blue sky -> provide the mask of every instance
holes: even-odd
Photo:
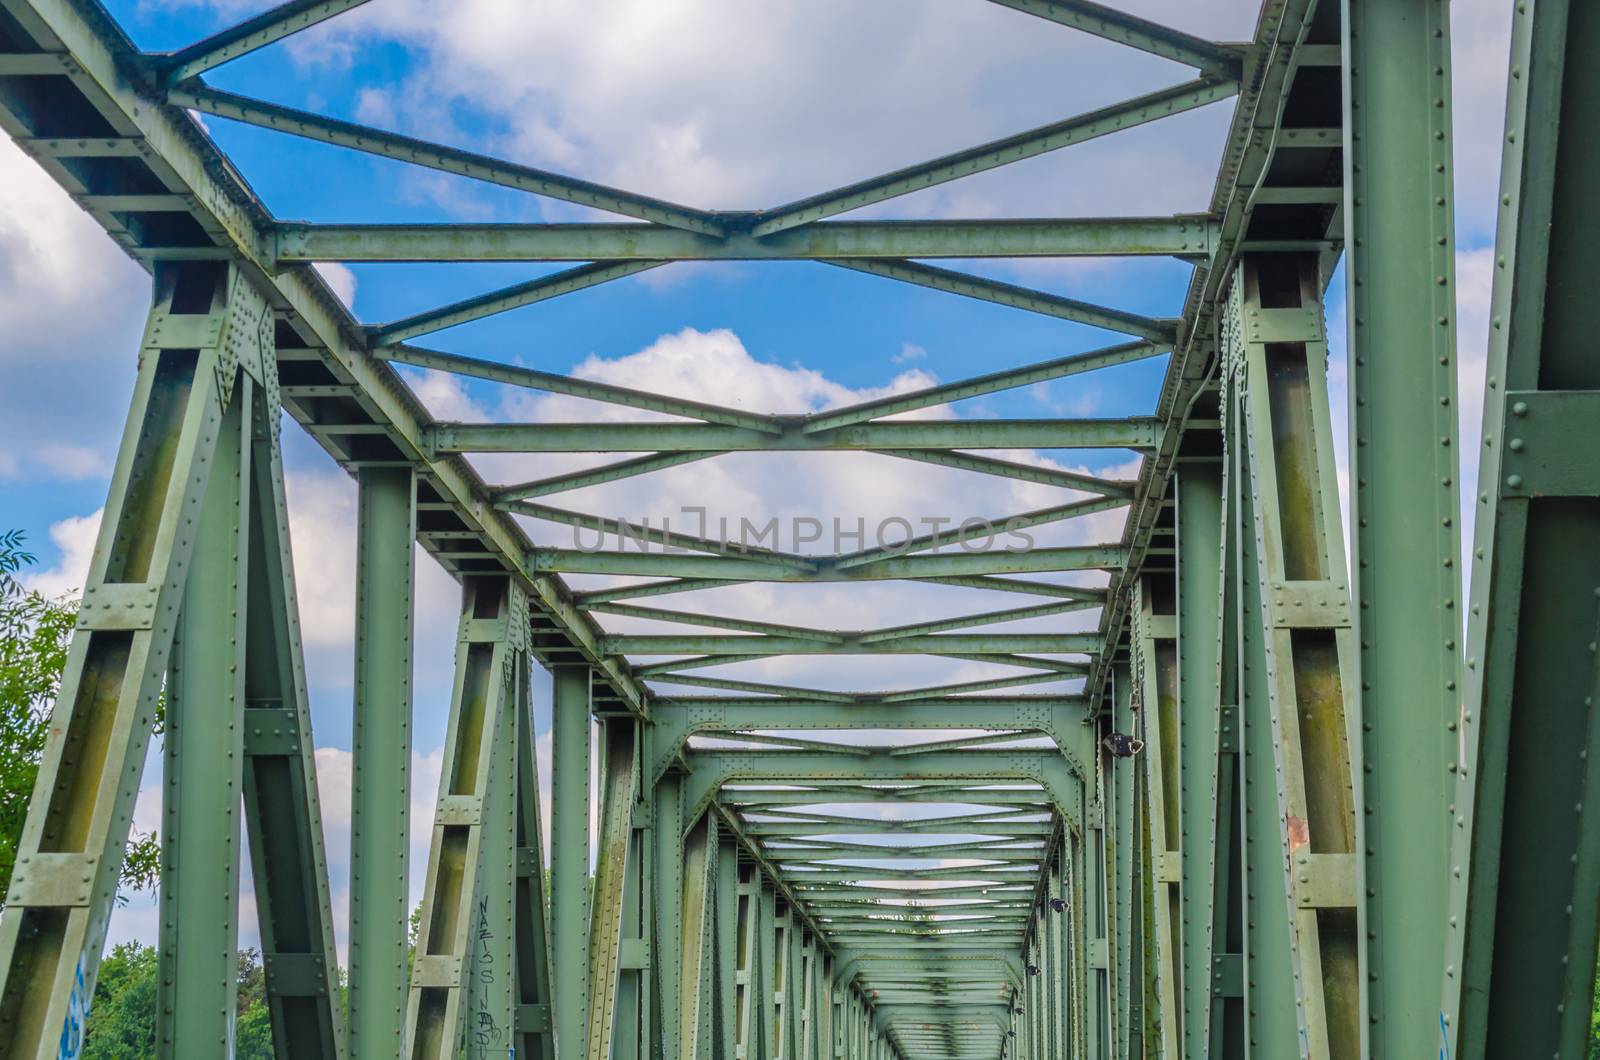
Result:
[[[416,0],[377,0],[354,13],[206,75],[218,87],[508,157],[700,207],[749,210],[782,202],[1186,79],[1186,70],[975,0],[779,2],[612,0],[600,3],[467,0],[435,22],[439,6]],[[426,338],[436,348],[776,411],[797,411],[1065,355],[1118,340],[1094,329],[807,263],[677,265]],[[53,593],[79,586],[131,387],[149,281],[10,144],[0,146],[0,238],[0,526],[23,528],[41,560],[35,584]],[[1151,215],[1205,209],[1232,102],[891,202],[857,216]],[[321,221],[575,220],[592,216],[579,208],[208,118],[204,124],[279,218]],[[325,759],[323,799],[337,878],[349,731],[353,486],[297,428],[284,438],[317,742]],[[1002,485],[968,497],[964,479],[884,467],[865,457],[820,473],[758,458],[664,476],[651,488],[582,497],[603,514],[667,514],[686,495],[729,512],[882,511],[1023,506],[1034,496]],[[1508,17],[1493,0],[1454,2],[1463,430],[1477,430]],[[1171,261],[954,262],[950,265],[1158,317],[1178,313],[1189,269]],[[362,321],[377,323],[552,270],[545,266],[335,266],[327,276]],[[417,725],[419,827],[426,827],[433,795],[427,757],[443,740],[455,588],[425,559],[419,563]],[[1164,359],[959,406],[958,416],[1136,415],[1150,411]],[[267,6],[259,0],[116,0],[110,8],[141,48],[175,49]],[[410,376],[435,414],[447,418],[573,418],[595,407],[420,374]],[[1238,0],[1131,0],[1120,6],[1220,40],[1248,37],[1255,6]],[[756,594],[729,606],[835,625],[836,598]],[[1342,284],[1330,295],[1334,403],[1342,403]],[[907,680],[892,664],[862,663],[834,671],[842,685]],[[923,604],[885,593],[861,597],[868,616],[894,617]],[[1039,456],[1099,470],[1127,467],[1127,452]],[[118,917],[124,933],[146,933],[150,911],[137,903]]]

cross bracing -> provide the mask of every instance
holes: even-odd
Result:
[[[279,1056],[797,1058],[1578,1056],[1593,988],[1600,849],[1584,824],[1594,685],[1594,446],[1593,299],[1585,297],[1597,162],[1586,137],[1600,94],[1581,59],[1600,45],[1600,15],[1570,0],[1517,4],[1473,596],[1460,591],[1448,14],[1440,0],[1269,0],[1246,41],[1215,42],[1091,0],[991,0],[1048,32],[1089,34],[1172,67],[1170,86],[760,210],[705,209],[252,97],[208,82],[226,64],[362,5],[292,0],[168,55],[141,52],[95,0],[0,0],[0,123],[155,279],[132,409],[0,935],[0,1056],[77,1055],[158,696],[166,693],[161,1055],[212,1056],[229,1039],[243,818]],[[798,260],[1107,332],[1096,348],[803,414],[712,402],[417,345],[417,340],[685,262]],[[357,480],[360,502],[348,1012],[342,1005],[281,474],[280,408]],[[819,517],[786,542],[767,513],[675,523],[585,505],[597,487],[777,455],[1044,488],[1050,503],[828,547]],[[861,218],[851,212],[1217,104],[1233,108],[1210,203],[1165,217]],[[269,212],[195,114],[613,215],[558,223],[304,223]],[[461,582],[456,674],[415,952],[406,954],[406,852],[414,541]],[[355,320],[311,264],[551,262],[553,272],[386,320]],[[984,259],[1163,258],[1190,270],[1186,298],[1158,316],[993,278]],[[1024,419],[953,415],[952,404],[1160,359],[1165,371],[1151,407],[1133,416]],[[433,415],[413,384],[419,370],[588,403],[590,419],[469,422]],[[1350,526],[1341,525],[1323,302],[1338,261],[1350,283]],[[740,592],[829,592],[847,602],[888,587],[909,593],[904,622],[861,629],[846,604],[828,625],[738,604]],[[531,666],[552,672],[555,762],[546,794],[533,753]],[[899,684],[851,686],[861,660],[893,661]]]

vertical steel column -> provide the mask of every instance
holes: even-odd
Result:
[[[588,965],[590,906],[591,734],[592,730],[591,671],[587,665],[560,665],[551,667],[552,686],[551,930],[553,963],[555,970],[553,1020],[560,1060],[576,1060],[587,1055],[586,1043],[588,1002],[587,976],[576,971]]]
[[[1181,800],[1177,623],[1175,616],[1166,609],[1172,598],[1164,576],[1147,576],[1140,581],[1134,614],[1135,648],[1140,664],[1136,673],[1141,693],[1146,789],[1141,793],[1148,803],[1148,842],[1150,847],[1151,933],[1148,945],[1154,958],[1150,969],[1156,989],[1151,1001],[1161,1032],[1160,1049],[1164,1055],[1179,1056],[1182,1038],[1179,973],[1181,958],[1178,930],[1182,915],[1179,887],[1181,879]],[[1164,584],[1157,586],[1155,577],[1162,577]],[[1156,596],[1163,598],[1158,612]]]
[[[740,940],[743,927],[738,845],[730,839],[727,843],[719,841],[716,860],[715,905],[715,966],[713,972],[713,995],[716,1001],[715,1023],[716,1045],[712,1055],[717,1060],[735,1055],[743,1034],[742,1011],[739,1004],[738,970],[742,952]]]
[[[1239,532],[1254,535],[1257,567],[1244,575],[1258,581],[1261,653],[1250,660],[1265,667],[1277,778],[1278,807],[1290,869],[1291,932],[1302,1005],[1301,1039],[1312,1057],[1360,1055],[1362,1042],[1357,922],[1355,781],[1350,747],[1357,741],[1349,599],[1325,379],[1326,348],[1315,260],[1277,254],[1246,259],[1235,278],[1228,316],[1228,355],[1243,363],[1242,418],[1252,502],[1252,518]]]
[[[1220,405],[1224,444],[1218,662],[1220,710],[1216,723],[1214,782],[1216,808],[1212,832],[1213,870],[1210,894],[1212,912],[1208,1030],[1209,1055],[1217,1060],[1240,1060],[1247,1055],[1245,1000],[1245,953],[1246,945],[1244,819],[1242,784],[1239,638],[1241,633],[1240,596],[1242,586],[1240,528],[1242,519],[1239,498],[1243,462],[1235,440],[1239,415],[1236,389],[1225,373]],[[1191,600],[1182,606],[1200,606]]]
[[[1050,971],[1047,986],[1050,992],[1051,1020],[1051,1032],[1056,1044],[1057,1055],[1069,1055],[1072,1025],[1068,1010],[1070,995],[1066,987],[1070,978],[1066,944],[1067,910],[1064,887],[1064,855],[1059,852],[1049,869],[1047,908],[1044,912],[1049,948],[1048,956]]]
[[[1150,833],[1151,806],[1144,794],[1148,789],[1148,781],[1144,774],[1150,767],[1150,759],[1142,753],[1131,762],[1136,774],[1134,789],[1133,896],[1131,951],[1133,955],[1130,977],[1132,981],[1130,1020],[1130,1054],[1143,1056],[1148,1051],[1157,1053],[1161,1050],[1158,969],[1155,951],[1154,908],[1156,894]]]
[[[544,872],[541,800],[533,716],[530,665],[518,665],[514,676],[517,683],[514,717],[516,759],[515,828],[516,857],[514,962],[516,974],[515,1055],[522,1060],[556,1060],[553,1020],[553,971],[551,959],[548,889]]]
[[[59,695],[0,928],[0,1037],[17,1057],[52,1057],[80,1046],[154,716],[169,656],[213,455],[241,362],[266,385],[276,381],[262,367],[272,343],[272,318],[262,297],[232,270],[216,263],[158,264],[154,301],[141,346],[139,374]]]
[[[1270,716],[1269,676],[1265,663],[1265,629],[1257,564],[1258,546],[1253,524],[1254,498],[1249,472],[1248,437],[1240,422],[1243,412],[1242,379],[1235,377],[1238,365],[1227,364],[1231,411],[1226,439],[1232,465],[1240,469],[1234,501],[1238,551],[1238,717],[1240,732],[1244,923],[1243,991],[1250,1055],[1302,1056],[1300,1002],[1286,872],[1287,854],[1277,796],[1276,746]]]
[[[1592,55],[1600,43],[1600,12],[1593,3],[1541,0],[1515,5],[1482,446],[1461,734],[1462,747],[1440,1029],[1450,1056],[1480,1060],[1501,1056],[1584,1056],[1590,1048],[1600,887],[1600,768],[1600,654],[1600,466],[1595,425],[1600,422],[1600,360],[1594,348],[1600,322],[1593,281],[1600,266],[1596,235],[1600,158],[1593,133],[1600,119],[1600,81]]]
[[[282,1058],[343,1056],[344,1027],[312,733],[282,468],[276,367],[264,349],[261,399],[252,403],[249,558],[245,651],[245,711],[243,717],[243,802],[275,1053]]]
[[[415,476],[411,468],[373,466],[358,471],[358,519],[352,799],[351,814],[349,969],[350,1046],[354,1056],[400,1054],[404,1033],[407,980],[407,943],[396,925],[407,922],[412,689],[413,584],[416,525]]]
[[[1108,825],[1112,841],[1112,860],[1107,867],[1112,879],[1107,895],[1115,918],[1109,926],[1112,975],[1111,995],[1115,1010],[1115,1039],[1109,1043],[1112,1056],[1130,1056],[1133,1019],[1134,992],[1137,988],[1136,957],[1137,938],[1135,926],[1137,918],[1135,823],[1136,815],[1136,760],[1110,757],[1107,761],[1114,812]],[[1132,700],[1134,680],[1131,669],[1121,674],[1114,709],[1113,729],[1118,732],[1132,736],[1135,724]]]
[[[1461,632],[1456,438],[1457,434],[1449,7],[1439,0],[1343,0],[1346,224],[1351,434],[1350,463],[1363,774],[1360,888],[1366,967],[1366,1042],[1374,1056],[1432,1056],[1437,1047],[1439,1015],[1433,984],[1443,963],[1445,919],[1438,914],[1448,894],[1451,805],[1457,749]]]
[[[1180,822],[1181,918],[1182,1056],[1199,1057],[1206,1055],[1212,991],[1212,935],[1216,849],[1214,843],[1220,802],[1217,797],[1217,745],[1220,698],[1219,622],[1222,513],[1222,467],[1218,460],[1189,458],[1180,461],[1175,482],[1178,536],[1177,578],[1179,815]]]
[[[517,829],[518,771],[517,710],[528,705],[519,699],[519,686],[524,683],[528,659],[521,649],[527,644],[526,624],[513,622],[502,672],[491,677],[502,681],[500,710],[491,725],[485,724],[485,737],[496,745],[487,757],[489,771],[481,805],[481,841],[475,896],[468,913],[470,943],[463,972],[466,982],[464,1052],[467,1060],[500,1060],[515,1047],[517,1018],[516,953],[519,842]]]
[[[515,1029],[511,940],[515,930],[514,887],[517,842],[515,814],[517,671],[527,665],[527,602],[519,585],[507,577],[482,576],[465,581],[457,644],[455,681],[417,945],[411,974],[406,1033],[408,1054],[416,1060],[455,1058],[464,1050],[469,1058],[504,1055]]]
[[[676,1051],[668,1054],[683,1060],[713,1060],[717,1056],[712,1024],[716,1016],[716,889],[720,839],[714,814],[707,813],[691,828],[683,842],[682,855],[680,982],[675,991],[664,987],[661,994],[663,1011],[676,995],[679,1012],[677,1023],[678,1037]]]
[[[775,903],[773,927],[773,951],[772,956],[773,986],[770,992],[773,998],[774,1057],[792,1060],[791,1038],[792,1026],[792,1010],[789,1005],[789,989],[791,981],[791,970],[788,959],[792,917],[786,904]]]
[[[1088,1000],[1085,954],[1083,889],[1084,837],[1068,834],[1068,859],[1064,868],[1062,898],[1066,905],[1066,929],[1064,942],[1066,949],[1065,973],[1068,977],[1069,1017],[1071,1022],[1069,1043],[1077,1056],[1088,1058],[1087,1017]]]
[[[797,1055],[801,1060],[815,1060],[815,1040],[816,1020],[815,1016],[817,957],[816,939],[808,929],[802,929],[802,938],[800,944],[800,1031]]]
[[[199,519],[190,572],[179,617],[168,684],[162,838],[160,970],[157,1012],[158,1055],[170,1059],[227,1051],[232,1037],[236,998],[244,691],[244,650],[249,518],[244,480],[249,474],[250,448],[244,440],[251,396],[248,384],[236,384],[237,395],[224,412]]]
[[[758,975],[758,987],[752,995],[757,1027],[753,1040],[758,1043],[760,1052],[755,1055],[764,1060],[777,1055],[779,1044],[776,1011],[776,983],[780,959],[777,946],[776,911],[776,894],[766,877],[758,871],[755,876],[756,934],[755,962]]]
[[[776,1054],[784,1060],[794,1060],[798,1052],[801,1028],[800,957],[800,936],[802,929],[793,907],[785,904],[779,925],[777,961],[779,978],[778,1001],[782,1006],[782,1016],[778,1037],[778,1048]]]
[[[1087,821],[1087,859],[1076,868],[1082,896],[1082,924],[1078,935],[1085,949],[1082,965],[1085,981],[1086,1005],[1085,1052],[1089,1060],[1103,1060],[1112,1055],[1117,1041],[1118,983],[1114,961],[1116,913],[1116,845],[1113,838],[1116,816],[1114,758],[1100,746],[1094,748],[1095,802]],[[1131,676],[1126,664],[1112,667],[1110,719],[1102,718],[1095,731],[1099,734],[1115,727],[1115,718],[1127,708],[1121,705],[1131,696]]]
[[[599,848],[596,859],[588,960],[589,996],[587,1047],[589,1060],[632,1059],[626,1049],[638,1039],[639,971],[642,962],[637,937],[638,921],[633,908],[643,899],[638,876],[639,842],[634,833],[635,804],[639,793],[639,761],[636,725],[631,719],[618,718],[605,721],[602,731],[603,749],[601,779]]]
[[[658,1001],[661,1049],[665,1060],[678,1060],[682,1053],[685,995],[697,989],[698,979],[689,979],[685,958],[690,922],[686,917],[687,886],[682,803],[682,779],[676,772],[670,772],[656,781],[654,793],[653,837],[653,871],[655,887],[650,899],[654,904],[654,950],[652,962]]]
[[[736,1016],[735,1056],[746,1058],[758,1055],[755,1043],[758,1030],[755,1015],[760,987],[759,950],[759,871],[752,865],[740,865],[738,880],[734,1008]]]

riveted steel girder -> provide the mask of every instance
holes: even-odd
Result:
[[[718,237],[657,225],[588,223],[463,225],[346,225],[279,223],[273,231],[272,258],[278,267],[314,262],[728,260],[843,259],[1206,256],[1212,251],[1214,224],[1202,216],[1080,220],[818,222],[763,237],[740,233]]]
[[[1350,507],[1355,671],[1361,694],[1361,856],[1358,879],[1368,996],[1362,1048],[1384,1055],[1435,1055],[1440,1021],[1433,985],[1443,961],[1445,921],[1439,905],[1454,872],[1449,858],[1453,767],[1458,754],[1462,644],[1455,338],[1456,299],[1449,17],[1447,8],[1401,0],[1344,0],[1340,7],[1345,51],[1345,155],[1350,413]]]
[[[1459,716],[1460,760],[1456,780],[1438,1048],[1474,1060],[1513,1052],[1580,1056],[1590,1045],[1600,893],[1600,850],[1592,817],[1600,781],[1596,698],[1600,693],[1596,647],[1600,618],[1600,566],[1594,545],[1600,522],[1600,477],[1594,443],[1600,371],[1589,337],[1597,324],[1595,302],[1586,292],[1597,259],[1591,233],[1600,159],[1586,130],[1600,114],[1600,85],[1585,55],[1600,42],[1600,20],[1590,4],[1547,2],[1519,5],[1513,15],[1512,49],[1489,345],[1466,645]]]
[[[184,81],[214,67],[230,61],[359,6],[368,0],[290,0],[162,58],[159,65],[162,79],[169,83]]]
[[[1564,0],[1519,7],[1471,648],[1459,644],[1447,14],[1428,0],[1289,0],[1265,5],[1249,45],[1218,44],[1090,0],[997,0],[1010,8],[1198,69],[1199,79],[762,211],[706,211],[211,88],[200,74],[355,6],[359,0],[292,0],[170,56],[141,54],[92,0],[0,0],[0,124],[159,281],[140,385],[0,938],[0,1050],[47,1057],[82,1028],[157,689],[169,692],[160,1049],[198,1054],[229,1035],[241,817],[248,832],[278,1054],[342,1056],[343,1030],[276,444],[280,405],[361,483],[350,1011],[356,1052],[616,1060],[1024,1057],[1466,1055],[1578,1049],[1592,987],[1600,854],[1582,821],[1595,738],[1575,690],[1593,691],[1592,462],[1581,444],[1598,413],[1585,347],[1593,152],[1576,134],[1599,94],[1575,61],[1600,21]],[[1138,340],[796,417],[725,406],[406,345],[408,340],[684,260],[809,260],[1134,336]],[[1128,513],[1105,544],[985,551],[970,528],[837,555],[787,553],[534,501],[738,452],[862,451],[1074,493],[993,522],[1023,529]],[[829,221],[825,218],[1238,95],[1216,193],[1204,214],[1129,218]],[[188,110],[620,214],[645,223],[361,225],[286,223],[256,200]],[[403,958],[410,558],[413,537],[465,583],[457,682],[407,1020],[394,1008]],[[624,601],[758,583],[847,587],[855,580],[1030,594],[1034,606],[907,615],[882,630],[819,629],[788,614],[646,607]],[[574,261],[576,267],[372,326],[353,320],[306,264],[334,261]],[[1196,266],[1182,313],[1146,315],[927,264],[923,259],[1166,255]],[[692,422],[439,423],[386,360]],[[943,405],[1167,355],[1153,415],[1129,420],[982,418]],[[1346,575],[1327,416],[1321,298],[1349,232],[1354,568]],[[890,690],[839,691],[822,657],[871,653],[983,665],[981,673],[910,679]],[[555,668],[552,863],[546,896],[528,672],[535,659]],[[486,484],[467,453],[630,453],[617,463]],[[1135,481],[971,449],[1128,448],[1143,457]],[[616,549],[534,548],[518,517],[616,537]],[[220,284],[200,311],[160,304],[179,272]],[[810,673],[767,681],[703,673],[762,658]],[[138,195],[96,174],[138,173]],[[571,593],[565,575],[611,578]]]

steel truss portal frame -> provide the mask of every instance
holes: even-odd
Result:
[[[95,0],[0,0],[0,123],[155,279],[136,390],[0,932],[0,1058],[77,1056],[157,704],[165,691],[159,1055],[216,1056],[230,1041],[244,820],[278,1056],[833,1060],[1577,1055],[1586,1039],[1600,898],[1595,779],[1600,506],[1600,361],[1593,356],[1597,155],[1599,11],[1574,0],[1517,3],[1470,616],[1460,607],[1448,15],[1445,0],[1270,0],[1249,42],[1214,43],[1087,0],[990,1],[1189,68],[1171,87],[760,212],[702,210],[214,88],[205,72],[360,5],[364,0],[292,0],[169,56],[140,53]],[[803,417],[721,406],[420,347],[416,339],[679,261],[801,259],[1099,328],[1125,338],[1101,348]],[[1058,504],[991,520],[1024,530],[1121,513],[1120,539],[1022,552],[966,549],[977,529],[826,556],[608,520],[545,498],[748,451],[854,451],[1060,489]],[[358,480],[360,502],[348,1015],[341,1004],[278,442],[281,407]],[[1210,209],[1178,217],[840,221],[852,210],[1229,99],[1236,107]],[[189,111],[621,215],[627,223],[300,225],[270,216]],[[406,901],[414,540],[462,583],[455,681],[416,949],[407,966]],[[810,628],[652,600],[742,584],[890,581],[1029,599],[868,630]],[[309,265],[326,261],[575,262],[549,275],[381,324],[354,321]],[[1184,305],[1159,318],[952,270],[935,258],[1169,256],[1194,268]],[[1115,421],[890,418],[1158,357],[1168,365],[1152,415]],[[615,422],[459,424],[431,418],[396,364],[675,417]],[[858,691],[742,680],[718,668],[758,658],[883,654],[973,660],[1001,672],[984,680]],[[1335,475],[1322,302],[1341,255],[1350,287],[1350,562]],[[486,483],[469,458],[486,452],[633,454],[531,481]],[[548,876],[530,705],[532,664],[552,670],[554,722]],[[1143,458],[1131,481],[985,454],[1039,448],[1123,449]],[[532,522],[614,536],[614,550],[535,548]],[[564,576],[599,574],[608,587],[575,592]]]

